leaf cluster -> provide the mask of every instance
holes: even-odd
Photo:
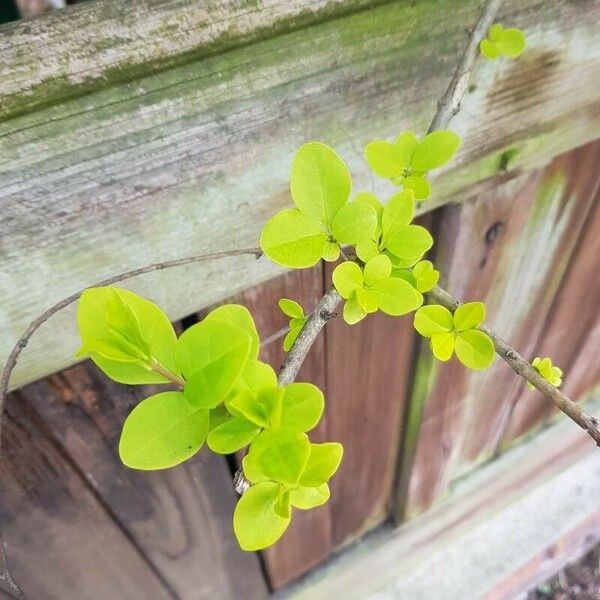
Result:
[[[501,24],[497,23],[490,27],[487,38],[483,39],[480,43],[480,50],[482,55],[489,60],[494,60],[503,56],[510,58],[515,58],[522,54],[526,46],[526,37],[522,30],[515,28],[504,28]]]
[[[552,360],[548,357],[541,358],[539,357],[535,357],[531,364],[534,369],[545,379],[555,387],[559,387],[562,383],[562,377],[563,373],[560,368],[552,364]],[[527,384],[530,390],[535,389],[533,385],[528,382]]]
[[[290,317],[289,327],[289,331],[285,337],[283,343],[283,347],[284,351],[288,352],[292,346],[306,322],[308,318],[300,304],[291,299],[283,298],[278,303],[281,310],[286,316]]]

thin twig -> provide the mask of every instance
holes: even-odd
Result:
[[[581,407],[545,379],[504,340],[483,324],[478,328],[491,338],[496,352],[518,375],[531,384],[555,404],[555,406],[568,416],[591,436],[599,447],[600,445],[600,421],[584,412]],[[440,287],[436,287],[426,294],[434,301],[452,311],[456,310],[462,303]]]
[[[0,589],[4,588],[5,591],[17,600],[25,600],[25,595],[22,589],[13,578],[10,570],[8,566],[7,555],[3,537],[0,534]]]

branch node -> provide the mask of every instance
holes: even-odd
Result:
[[[238,495],[242,495],[250,488],[252,484],[245,477],[243,471],[240,469],[236,471],[233,479],[233,483],[234,489]]]

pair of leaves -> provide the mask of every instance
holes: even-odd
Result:
[[[403,279],[392,276],[392,263],[387,255],[377,255],[369,260],[362,269],[356,262],[345,262],[337,266],[332,277],[335,288],[346,301],[343,310],[343,318],[347,323],[352,324],[359,322],[368,314],[380,310],[387,314],[397,316],[402,315],[417,309],[422,303],[423,299],[421,294],[409,283]]]
[[[439,279],[440,274],[438,270],[434,269],[433,264],[429,261],[424,260],[419,262],[412,267],[412,270],[404,269],[397,269],[393,271],[392,275],[403,279],[412,285],[419,293],[425,293],[434,288]]]
[[[480,50],[483,56],[489,60],[494,60],[501,56],[505,56],[511,58],[516,58],[525,50],[526,44],[526,38],[524,34],[520,29],[514,28],[509,28],[505,29],[502,25],[497,23],[491,26],[488,33],[488,37],[484,39],[480,42]]]
[[[453,158],[460,144],[460,138],[454,133],[448,130],[440,130],[427,134],[420,142],[414,133],[409,131],[401,133],[393,143],[385,140],[377,140],[365,145],[365,157],[372,171],[379,176],[390,179],[397,184],[402,184],[404,190],[412,190],[417,200],[425,200],[430,194],[430,187],[426,178],[427,172],[441,166]]]
[[[351,190],[351,178],[345,163],[333,149],[323,143],[311,142],[300,147],[293,160],[290,181],[290,191],[297,209],[286,209],[277,213],[265,224],[260,237],[260,247],[273,261],[284,266],[295,268],[311,267],[322,258],[329,261],[336,261],[340,254],[340,244],[357,244],[360,240],[372,237],[377,223],[377,216],[373,209],[366,204],[353,202],[347,203]]]
[[[368,203],[377,209],[378,217],[378,225],[375,237],[361,242],[356,247],[357,256],[365,263],[382,253],[387,255],[395,269],[411,267],[417,263],[421,258],[433,245],[433,239],[430,233],[422,226],[411,224],[416,206],[413,192],[409,190],[403,190],[390,198],[384,207],[377,198],[369,194],[362,194],[356,202]]]
[[[531,364],[534,369],[545,379],[555,387],[559,387],[562,383],[562,378],[563,372],[559,367],[553,366],[552,361],[549,357],[542,358],[538,357],[535,357]],[[534,386],[530,383],[527,383],[528,387],[533,390]]]
[[[284,427],[261,433],[251,446],[248,454],[243,461],[244,474],[254,485],[243,494],[236,507],[234,515],[234,531],[242,549],[252,551],[264,548],[276,542],[290,523],[292,508],[309,509],[325,503],[329,497],[328,481],[338,469],[343,453],[342,445],[335,443],[311,444],[306,435],[294,428]]]
[[[283,347],[284,351],[288,352],[292,346],[306,322],[308,318],[300,304],[290,299],[284,298],[279,300],[279,306],[281,310],[286,316],[290,317],[289,331],[285,337],[283,343]]]
[[[276,377],[273,371],[274,382],[272,386],[241,391],[226,403],[227,410],[233,417],[224,420],[211,430],[208,436],[208,446],[215,452],[222,454],[229,454],[237,451],[251,443],[257,438],[262,430],[276,430],[280,428],[292,428],[300,432],[310,431],[317,425],[324,409],[324,400],[322,392],[314,385],[307,383],[293,383],[283,388],[277,387]]]
[[[445,361],[449,360],[455,351],[458,360],[468,367],[477,370],[486,369],[494,360],[494,347],[491,339],[484,333],[476,328],[485,320],[485,308],[482,302],[472,302],[459,306],[453,315],[449,310],[440,305],[430,305],[422,307],[416,312],[414,319],[415,329],[423,336],[431,339],[431,346],[434,356],[440,360]]]

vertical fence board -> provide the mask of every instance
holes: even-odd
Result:
[[[557,158],[546,169],[523,176],[458,207],[448,207],[441,212],[441,227],[436,244],[438,266],[444,276],[443,286],[463,301],[483,300],[488,308],[488,323],[527,356],[533,351],[593,200],[586,175],[597,159],[598,146],[590,145]],[[405,517],[416,515],[446,492],[451,481],[493,454],[510,414],[511,400],[522,388],[522,383],[499,358],[490,369],[481,373],[468,371],[454,358],[448,363],[430,362],[414,385],[426,390],[426,399],[410,481]]]
[[[122,465],[116,453],[120,432],[126,416],[136,403],[165,386],[125,386],[110,380],[91,363],[87,362],[25,388],[22,394],[44,421],[53,435],[123,529],[135,542],[172,590],[180,597],[195,600],[216,597],[233,600],[243,594],[245,598],[263,598],[266,591],[257,558],[240,550],[232,534],[231,519],[235,498],[226,461],[205,449],[197,456],[175,468],[153,472],[135,471]]]
[[[75,468],[48,436],[47,425],[39,421],[21,394],[12,394],[7,399],[2,438],[0,517],[9,555],[9,561],[15,577],[30,600],[140,600],[173,600],[173,596],[160,579],[83,481]]]

